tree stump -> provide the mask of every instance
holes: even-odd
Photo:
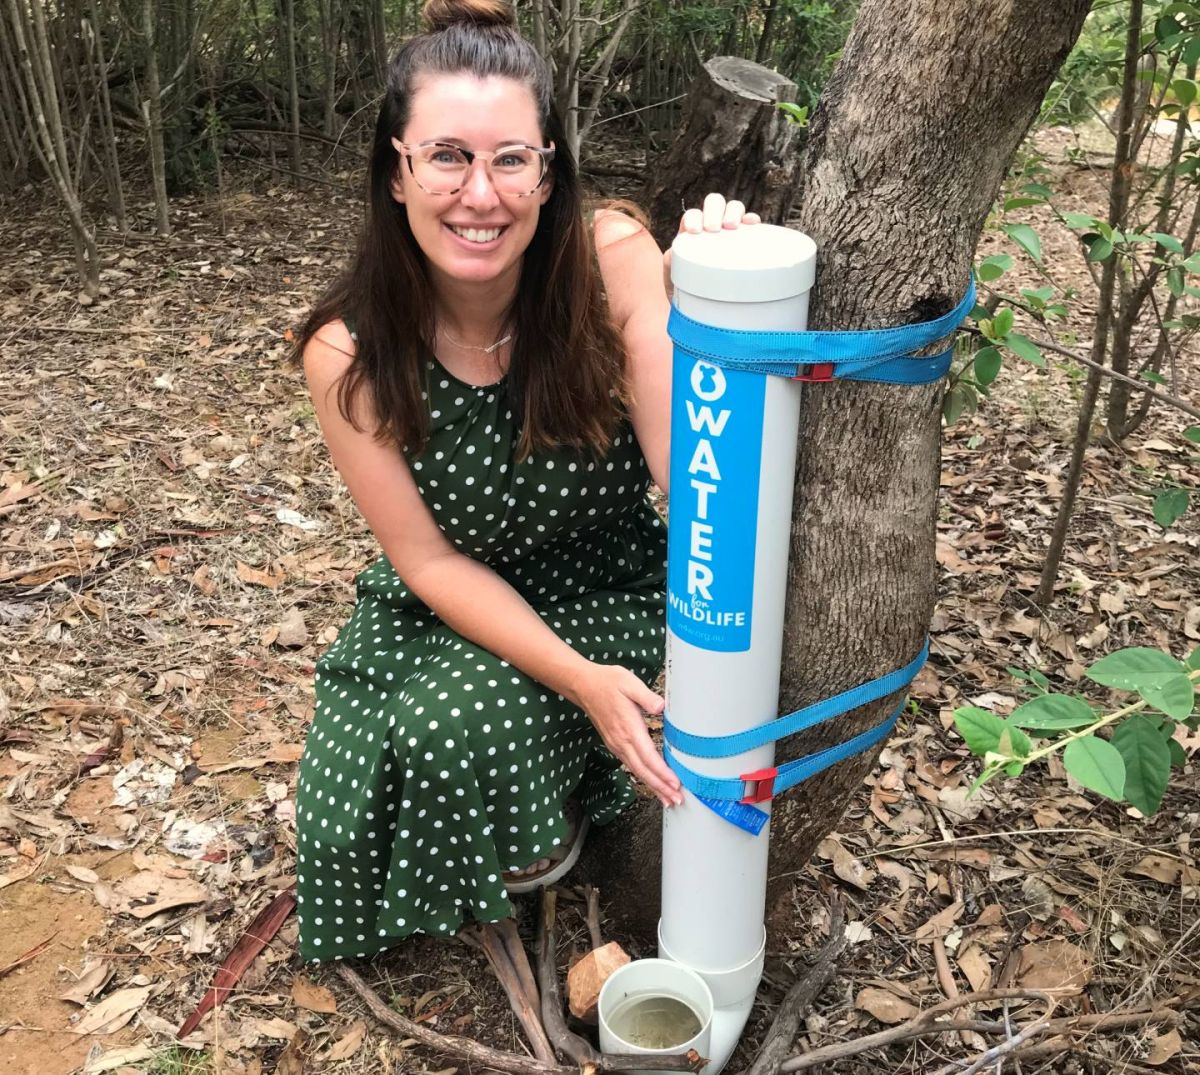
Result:
[[[674,237],[683,208],[700,206],[706,193],[715,191],[740,200],[769,223],[783,223],[792,205],[801,147],[800,128],[776,107],[777,103],[796,100],[797,85],[771,69],[745,59],[723,56],[707,61],[686,98],[682,130],[667,153],[652,169],[642,202],[648,207],[655,238],[664,249]]]

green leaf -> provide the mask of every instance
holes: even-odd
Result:
[[[1156,496],[1153,505],[1153,514],[1156,522],[1165,529],[1174,524],[1187,510],[1189,503],[1189,494],[1187,490],[1176,488],[1162,489]]]
[[[1063,753],[1063,761],[1068,773],[1084,786],[1111,799],[1120,800],[1124,795],[1125,773],[1124,761],[1119,751],[1109,742],[1092,735],[1070,741]]]
[[[1192,443],[1200,444],[1200,426],[1191,426],[1184,429],[1183,436]]]
[[[1169,779],[1171,763],[1170,749],[1153,720],[1141,714],[1135,714],[1119,724],[1113,733],[1112,744],[1119,751],[1125,767],[1124,795],[1127,800],[1146,816],[1150,816],[1158,810]]]
[[[1182,255],[1184,252],[1184,247],[1181,241],[1177,238],[1169,234],[1158,232],[1150,233],[1158,244],[1171,252]]]
[[[1188,756],[1180,743],[1176,739],[1172,739],[1167,742],[1172,767],[1183,769],[1188,764]]]
[[[1029,196],[1014,196],[1005,200],[1003,207],[1005,212],[1037,205],[1044,204],[1045,199],[1041,197]]]
[[[1184,661],[1184,665],[1187,670],[1192,671],[1200,670],[1200,647],[1196,647]]]
[[[1005,307],[997,312],[993,319],[993,337],[1000,338],[1007,336],[1013,327],[1014,321],[1014,314],[1011,307]]]
[[[955,726],[973,754],[982,756],[990,752],[996,752],[1002,737],[1008,729],[1007,723],[1000,717],[980,708],[968,706],[956,709],[954,715]]]
[[[1041,351],[1032,341],[1022,334],[1011,332],[1004,339],[1004,345],[1019,357],[1040,368],[1044,368],[1046,363]]]
[[[1012,267],[1013,261],[1012,256],[1005,254],[987,256],[976,269],[978,280],[985,283],[996,280]]]
[[[1139,375],[1140,379],[1144,380],[1152,384],[1165,385],[1169,383],[1165,377],[1153,370],[1145,370]]]
[[[1179,266],[1172,266],[1167,273],[1167,286],[1172,295],[1179,297],[1183,295],[1186,287],[1183,271]]]
[[[1086,228],[1090,229],[1095,228],[1098,223],[1097,218],[1091,215],[1072,212],[1065,212],[1060,215],[1064,221],[1070,228]]]
[[[1197,87],[1194,81],[1187,79],[1179,79],[1171,82],[1171,89],[1181,106],[1186,109],[1195,100]]]
[[[1048,285],[1037,289],[1022,289],[1022,295],[1032,302],[1036,304],[1044,305],[1053,295],[1054,288]]]
[[[785,101],[776,103],[776,107],[785,113],[788,121],[802,128],[807,126],[808,122],[808,107]]]
[[[1086,258],[1089,262],[1096,262],[1103,261],[1112,254],[1114,248],[1111,240],[1098,236],[1094,236],[1089,240],[1085,235],[1084,240],[1088,247]]]
[[[1135,647],[1117,651],[1102,658],[1088,669],[1086,675],[1096,683],[1118,689],[1135,691],[1150,705],[1176,719],[1185,719],[1190,713],[1194,704],[1194,690],[1183,665],[1168,654],[1161,651],[1144,647]]]
[[[1037,731],[1073,729],[1093,724],[1098,718],[1092,708],[1080,698],[1068,695],[1046,694],[1025,703],[1016,709],[1008,720],[1016,726]]]
[[[973,365],[974,376],[977,384],[982,387],[987,387],[994,382],[1000,371],[1002,364],[1002,356],[998,348],[989,346],[981,349],[975,355]]]
[[[957,380],[946,393],[943,400],[943,417],[947,425],[953,425],[965,414],[971,414],[976,411],[978,400],[978,394],[974,386],[963,380]]]
[[[1027,194],[1041,196],[1044,200],[1053,196],[1053,191],[1047,185],[1039,183],[1032,182],[1025,185],[1021,188],[1022,192]]]
[[[1192,254],[1182,262],[1182,268],[1192,274],[1200,273],[1200,252]]]
[[[1040,239],[1032,227],[1026,224],[1008,224],[1003,226],[1003,231],[1035,261],[1040,263],[1042,256]]]

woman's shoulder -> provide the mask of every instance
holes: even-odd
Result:
[[[306,375],[311,379],[322,381],[339,379],[353,362],[356,351],[356,336],[350,324],[345,320],[338,318],[329,321],[317,328],[305,345],[303,351],[303,363]]]
[[[593,239],[598,252],[616,243],[644,232],[648,234],[648,229],[643,221],[629,209],[621,206],[603,206],[595,209],[592,214],[593,228]]]

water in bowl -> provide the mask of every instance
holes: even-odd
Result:
[[[636,994],[627,997],[616,1006],[608,1018],[609,1027],[615,1035],[634,1046],[649,1049],[667,1049],[682,1045],[692,1039],[701,1029],[701,1019],[689,1005],[675,997],[658,994]]]

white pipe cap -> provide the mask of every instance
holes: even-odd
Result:
[[[714,233],[680,233],[672,243],[672,278],[675,288],[697,297],[724,301],[758,303],[790,298],[810,291],[815,279],[816,245],[812,239],[799,231],[773,225],[754,224]]]

